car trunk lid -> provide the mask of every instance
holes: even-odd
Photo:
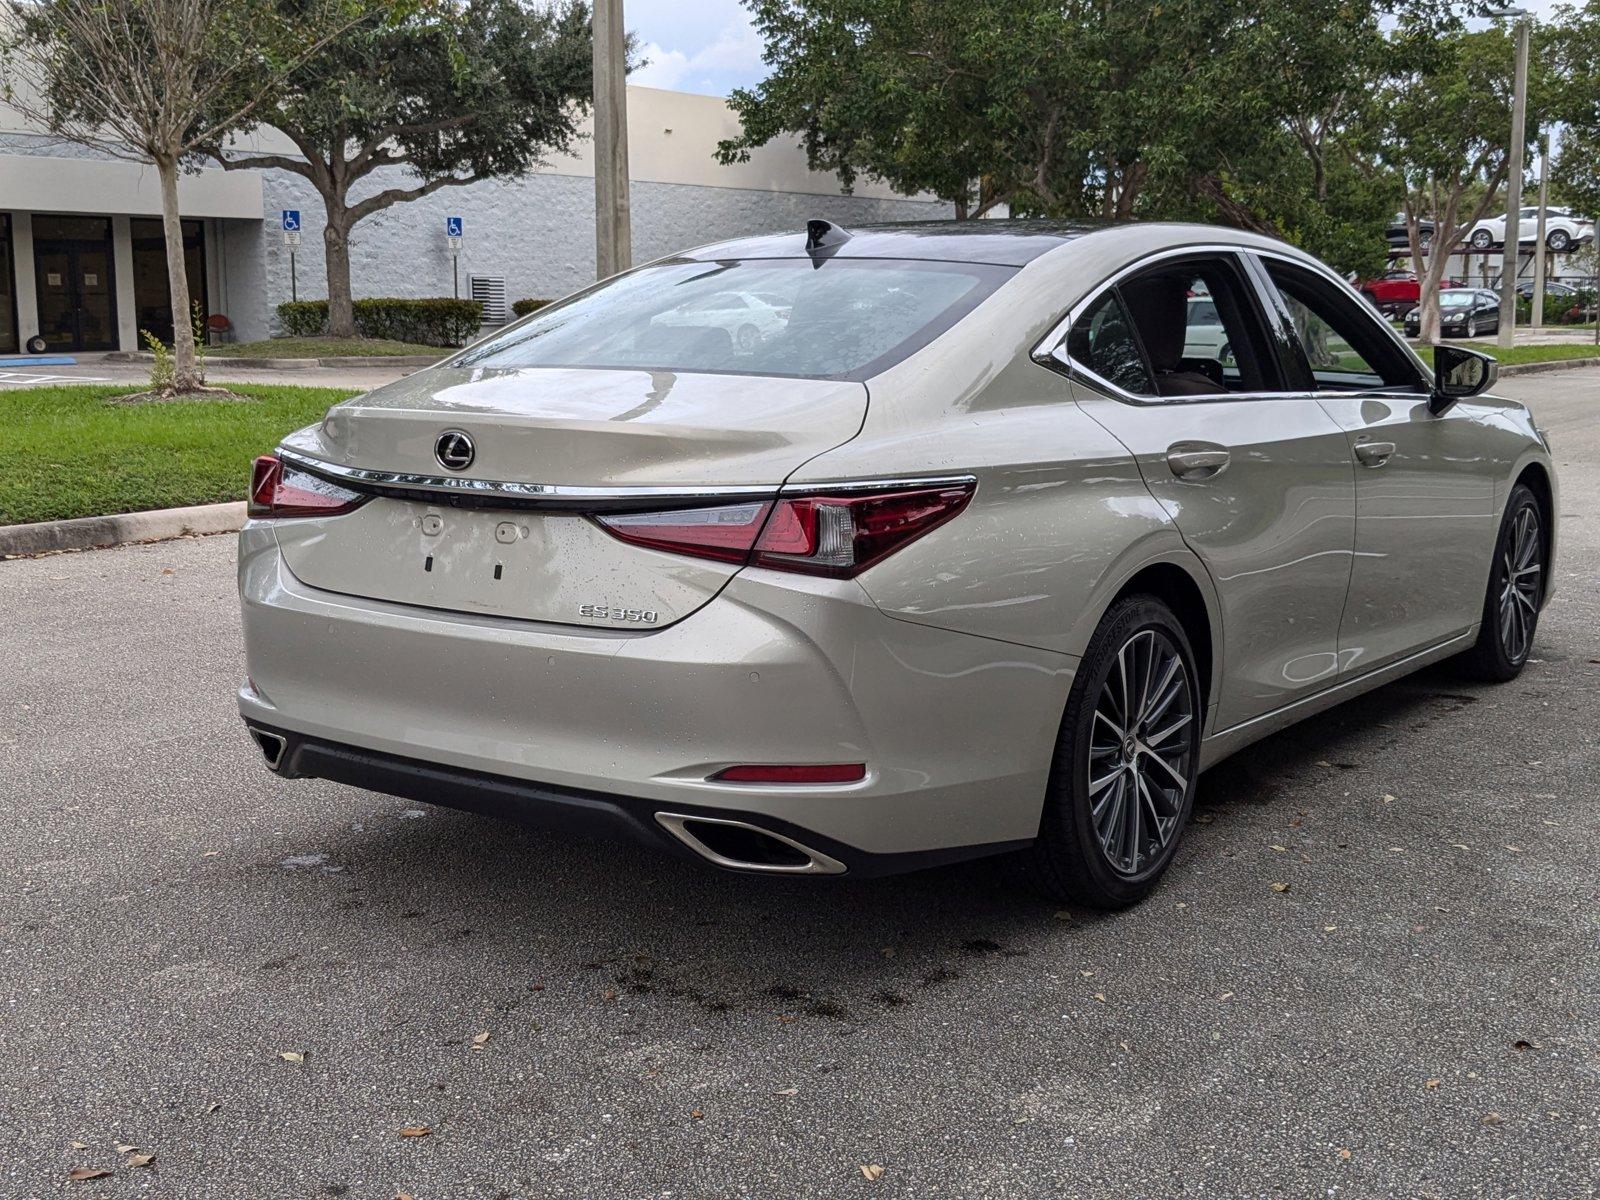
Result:
[[[854,437],[864,419],[867,389],[859,382],[650,371],[434,368],[334,407],[323,422],[284,439],[283,448],[295,461],[375,497],[347,515],[278,521],[278,539],[291,572],[312,587],[376,600],[494,616],[638,631],[668,625],[709,602],[740,564],[694,559],[618,541],[585,515],[587,511],[700,506],[739,501],[758,504],[803,462]],[[446,433],[465,434],[473,446],[470,464],[452,471],[435,454]]]

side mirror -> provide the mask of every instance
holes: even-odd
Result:
[[[1496,360],[1487,354],[1457,346],[1441,344],[1435,348],[1433,390],[1429,400],[1429,410],[1435,415],[1441,414],[1458,400],[1480,394],[1492,386],[1497,377],[1498,367]]]

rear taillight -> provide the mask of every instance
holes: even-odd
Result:
[[[620,540],[674,553],[836,578],[851,578],[957,515],[971,499],[974,484],[965,482],[939,487],[907,487],[855,494],[820,495],[659,513],[597,514],[594,519]]]
[[[352,510],[366,501],[368,497],[306,472],[272,455],[263,455],[254,460],[247,514],[255,519],[338,515]]]

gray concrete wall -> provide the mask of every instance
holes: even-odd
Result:
[[[383,209],[357,224],[352,233],[352,288],[356,297],[451,295],[451,261],[445,237],[445,216],[458,214],[465,219],[465,238],[460,258],[461,294],[468,295],[468,277],[474,273],[506,276],[508,300],[559,297],[594,281],[593,179],[580,176],[540,174],[515,182],[488,182],[461,189],[446,188],[422,199]],[[635,263],[717,240],[780,230],[800,230],[806,218],[821,217],[847,225],[953,216],[949,205],[921,200],[892,200],[636,181],[631,190]],[[279,209],[299,208],[304,236],[296,258],[301,299],[327,296],[321,234],[325,223],[320,199],[306,179],[275,169],[264,174],[264,201],[270,225],[264,239],[264,295],[273,305],[289,297],[289,259],[277,230]],[[397,169],[367,179],[354,198],[407,181]]]

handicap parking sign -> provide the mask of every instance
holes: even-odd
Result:
[[[446,216],[446,229],[447,237],[454,238],[459,238],[463,236],[463,218],[459,216]]]
[[[299,232],[301,228],[300,215],[300,210],[281,210],[281,217],[282,230],[286,233]]]

